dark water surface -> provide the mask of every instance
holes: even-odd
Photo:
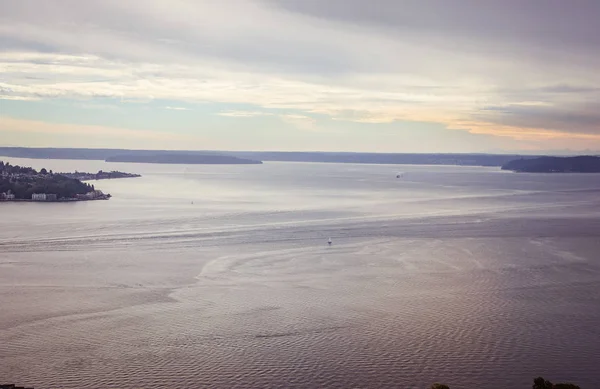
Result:
[[[529,388],[533,377],[541,375],[553,381],[574,381],[586,389],[598,388],[600,377],[600,175],[548,175],[507,173],[488,168],[271,163],[255,166],[177,166],[117,164],[89,161],[46,161],[10,159],[13,163],[58,171],[117,170],[143,174],[144,178],[100,181],[95,186],[113,194],[112,200],[70,204],[0,203],[0,381],[43,388],[424,388],[436,381],[444,381],[453,388]]]

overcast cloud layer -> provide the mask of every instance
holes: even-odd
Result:
[[[249,143],[228,142],[224,133],[235,139],[236,131],[258,139],[269,125],[278,134],[276,143],[250,143],[251,148],[362,149],[389,151],[477,151],[499,149],[600,148],[600,2],[595,0],[405,0],[401,1],[329,0],[226,0],[222,1],[164,0],[0,0],[0,134],[13,143],[41,145],[31,140],[43,131],[51,146],[59,146],[77,123],[106,136],[103,145],[119,146],[119,129],[128,138],[151,130],[175,149],[190,147],[242,149]],[[56,100],[80,110],[82,101],[101,110],[107,104],[120,110],[123,120],[109,123],[84,110],[76,121],[67,115],[48,119],[50,107]],[[170,116],[162,127],[150,122],[146,128],[141,118],[132,129],[130,105],[146,104],[154,110],[154,102],[168,102],[161,108],[187,117]],[[421,130],[436,138],[436,149],[416,148],[423,140]],[[46,136],[54,131],[65,138]],[[323,138],[334,145],[322,147]],[[416,124],[430,123],[427,130]],[[402,126],[394,136],[394,125]],[[381,135],[381,148],[375,140]]]

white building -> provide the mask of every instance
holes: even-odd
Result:
[[[44,193],[40,194],[32,194],[32,200],[35,201],[46,201],[47,199],[47,195]]]
[[[103,192],[99,190],[95,190],[91,192],[89,192],[86,194],[87,198],[92,199],[94,199],[99,198],[104,196]]]

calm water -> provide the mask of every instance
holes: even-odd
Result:
[[[586,389],[597,388],[600,376],[600,175],[535,175],[507,173],[488,168],[269,163],[259,166],[202,166],[111,164],[93,161],[49,161],[9,159],[12,163],[60,171],[121,170],[145,175],[141,178],[97,182],[95,186],[115,196],[109,201],[68,204],[0,203],[0,381],[42,388],[375,388],[422,388],[441,380],[453,388],[529,388],[533,377],[542,375],[553,381],[574,381]]]

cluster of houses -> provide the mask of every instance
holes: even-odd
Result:
[[[10,172],[10,171],[6,169],[4,170],[0,170],[0,178],[7,179],[14,181],[23,180],[29,180],[37,178],[43,178],[47,177],[47,173],[45,174],[36,172],[35,174],[31,173],[20,173]]]
[[[15,199],[15,195],[11,193],[10,189],[7,193],[0,193],[0,200],[13,200]]]
[[[109,195],[105,195],[102,191],[98,190],[94,190],[85,194],[79,194],[77,195],[77,199],[82,200],[90,200],[105,199],[109,197]]]

